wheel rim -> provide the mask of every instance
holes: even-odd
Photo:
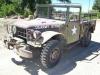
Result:
[[[57,62],[58,58],[59,60],[60,54],[60,50],[59,49],[55,49],[51,51],[53,52],[50,53],[50,61],[53,63]]]

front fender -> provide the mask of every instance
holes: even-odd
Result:
[[[47,31],[45,32],[44,32],[40,35],[43,37],[43,41],[42,44],[43,44],[49,40],[53,37],[57,35],[63,35],[61,33],[53,31]]]

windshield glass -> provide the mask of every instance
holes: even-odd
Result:
[[[37,16],[40,18],[46,18],[58,20],[66,20],[66,14],[67,8],[61,7],[38,7],[37,10]]]

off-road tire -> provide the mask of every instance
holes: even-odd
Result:
[[[84,36],[80,41],[81,46],[84,47],[88,47],[91,42],[91,32],[87,31],[86,32],[84,35]]]
[[[55,66],[59,61],[61,57],[62,53],[61,49],[60,45],[61,46],[59,41],[57,40],[50,40],[50,41],[46,43],[46,44],[43,48],[42,50],[40,59],[43,66],[43,67],[47,68],[51,68]],[[56,59],[54,60],[51,59],[51,55],[53,54],[53,50],[54,51],[57,50],[58,51],[58,55]]]

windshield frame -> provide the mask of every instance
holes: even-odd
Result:
[[[79,4],[74,4],[70,3],[72,4],[36,4],[36,14],[38,14],[38,8],[41,7],[47,7],[49,9],[48,11],[48,15],[47,19],[48,18],[50,14],[50,10],[49,12],[50,8],[55,7],[66,8],[65,17],[66,19],[64,20],[68,21],[69,19],[69,13],[70,13],[69,9],[72,8],[79,8],[80,12],[79,10],[79,19],[81,16],[80,17],[81,13],[81,5]],[[43,17],[45,18],[47,17]],[[38,15],[37,16],[38,18]]]

